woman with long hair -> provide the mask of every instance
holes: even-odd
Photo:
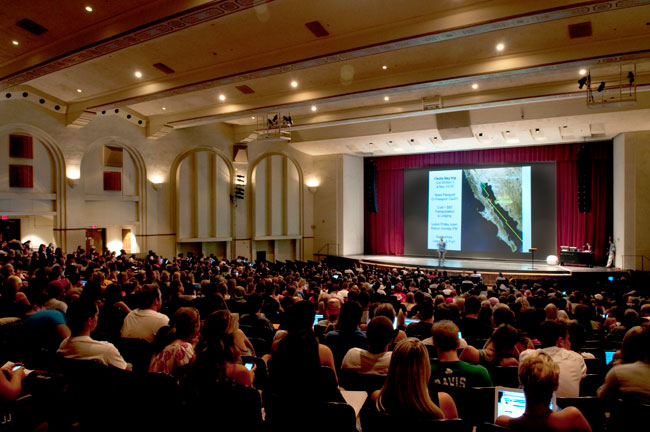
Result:
[[[201,333],[201,337],[197,351],[197,358],[195,364],[195,378],[208,384],[227,381],[238,384],[249,386],[253,386],[254,372],[249,370],[242,364],[240,353],[236,346],[233,331],[234,326],[233,321],[234,319],[228,310],[218,310],[209,315],[204,324]]]
[[[172,327],[167,336],[168,343],[163,350],[153,356],[149,366],[149,372],[165,373],[180,378],[184,377],[183,371],[185,366],[189,365],[194,361],[195,355],[195,348],[198,341],[198,335],[200,327],[200,317],[197,309],[190,307],[182,307],[177,310],[172,319]]]
[[[407,338],[396,345],[393,351],[387,377],[383,387],[372,395],[377,411],[393,414],[433,419],[449,419],[458,417],[455,403],[449,394],[442,392],[432,395],[428,392],[428,384],[431,373],[431,367],[428,352],[424,344],[416,338]]]

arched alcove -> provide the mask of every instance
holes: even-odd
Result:
[[[251,200],[251,226],[253,254],[255,258],[262,256],[257,252],[265,252],[266,259],[271,260],[302,259],[304,247],[303,242],[304,229],[303,222],[304,215],[303,206],[303,172],[298,162],[292,157],[283,153],[268,153],[261,156],[252,163],[249,168],[249,176],[252,194]]]
[[[88,239],[90,230],[100,230],[103,236],[102,241],[111,250],[125,249],[131,253],[147,251],[147,210],[146,165],[140,152],[131,144],[120,137],[108,136],[97,140],[89,145],[82,158],[80,170],[79,188],[83,198],[83,216],[77,219],[82,228],[87,229],[85,246],[89,245]],[[116,175],[107,178],[107,173]]]
[[[60,147],[50,135],[38,128],[28,124],[17,123],[0,126],[0,142],[9,147],[9,135],[19,135],[31,137],[32,145],[32,158],[13,157],[8,150],[0,154],[0,211],[5,217],[21,219],[21,240],[31,239],[35,243],[47,243],[52,242],[61,247],[66,248],[65,233],[67,220],[66,213],[65,161]],[[10,188],[9,175],[9,165],[31,166],[33,174],[33,186],[28,188]]]
[[[227,156],[217,149],[211,147],[201,146],[187,151],[179,155],[172,164],[171,175],[171,184],[173,219],[176,235],[176,252],[189,252],[230,256],[233,235],[234,209],[230,198],[233,184],[234,169]]]

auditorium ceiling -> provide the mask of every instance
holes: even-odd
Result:
[[[243,142],[282,139],[276,132],[284,117],[291,117],[291,145],[310,154],[352,153],[364,156],[609,139],[624,130],[650,130],[650,0],[587,1],[383,0],[227,0],[211,1],[189,0],[105,0],[71,1],[31,0],[27,2],[0,1],[0,96],[4,103],[23,98],[65,117],[67,127],[82,128],[102,115],[117,115],[141,127],[151,140],[163,138],[177,129],[222,122],[231,125],[235,139]],[[269,131],[269,123],[277,114],[279,120]],[[578,80],[590,77],[580,90]]]

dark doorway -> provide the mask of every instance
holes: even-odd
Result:
[[[8,241],[14,239],[21,240],[21,228],[21,219],[4,219],[0,221],[0,233],[2,241]]]
[[[91,229],[86,229],[86,251],[89,251],[93,246],[96,252],[102,253],[105,245],[106,233],[105,228],[95,228]]]

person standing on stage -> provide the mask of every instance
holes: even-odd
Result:
[[[446,247],[446,243],[443,239],[443,236],[440,236],[440,240],[438,244],[439,260],[439,267],[444,267],[445,261]]]
[[[613,267],[615,255],[616,250],[614,242],[613,243],[612,238],[610,235],[609,240],[608,259],[606,267],[610,267],[609,268]]]

